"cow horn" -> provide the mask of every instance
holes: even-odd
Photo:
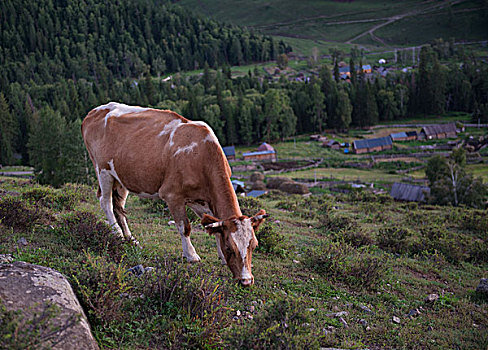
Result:
[[[209,224],[205,226],[206,229],[219,227],[223,226],[224,222],[222,221],[218,221],[220,222],[214,222],[216,223]]]
[[[261,220],[261,219],[269,217],[269,214],[261,214],[263,215],[258,215],[252,218],[253,221]]]

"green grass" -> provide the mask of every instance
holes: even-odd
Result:
[[[56,199],[68,192],[74,195],[71,206],[62,205],[53,210],[48,201],[23,204],[28,208],[36,207],[46,216],[26,230],[14,221],[12,228],[0,222],[0,254],[13,254],[14,258],[55,268],[67,276],[87,313],[97,341],[105,348],[195,348],[218,349],[236,348],[241,344],[258,344],[268,348],[284,348],[283,340],[299,349],[324,347],[345,348],[484,348],[488,345],[487,322],[488,302],[473,293],[488,267],[486,229],[484,212],[463,208],[441,207],[394,202],[386,196],[377,196],[367,192],[354,192],[348,195],[321,195],[308,198],[274,193],[256,200],[242,202],[241,208],[250,211],[263,208],[272,215],[267,224],[268,239],[253,254],[253,272],[256,283],[252,288],[244,289],[233,282],[228,268],[218,262],[214,239],[195,224],[191,239],[202,260],[199,264],[187,264],[181,257],[181,241],[174,226],[168,225],[168,214],[131,195],[127,207],[130,228],[141,243],[142,250],[112,243],[106,248],[99,243],[106,229],[101,223],[95,224],[92,220],[103,217],[95,196],[95,188],[84,186],[68,186],[62,191],[41,187],[29,181],[0,178],[0,189]],[[138,264],[160,267],[157,271],[139,278],[124,274],[125,269]],[[331,313],[347,311],[343,318],[349,324],[347,329]],[[423,300],[430,293],[438,293],[440,299],[431,305]],[[421,308],[421,314],[411,319],[406,316],[414,308]],[[6,197],[3,193],[0,197],[0,215],[7,209],[2,204]],[[27,238],[28,246],[17,246],[19,237]],[[399,325],[392,323],[393,315],[402,318]],[[171,297],[165,296],[166,288],[174,288]],[[400,228],[407,228],[406,234],[395,233]],[[29,221],[19,212],[9,212]],[[367,322],[368,330],[360,322],[361,318]],[[263,251],[266,242],[268,248],[280,247]],[[374,312],[362,311],[365,306]],[[273,241],[273,235],[282,236]]]
[[[452,6],[452,17],[448,14],[447,6],[439,9],[429,9],[438,3],[418,0],[392,2],[376,0],[372,1],[363,0],[348,2],[314,0],[305,2],[273,0],[259,3],[254,0],[242,0],[237,4],[232,0],[215,1],[181,0],[178,4],[219,20],[251,28],[285,41],[293,46],[296,53],[310,55],[312,47],[318,47],[320,54],[326,54],[330,43],[343,43],[396,15],[413,14],[376,30],[374,34],[391,46],[409,46],[423,44],[440,37],[447,39],[453,37],[459,40],[486,40],[486,10],[478,10],[483,4],[473,0]],[[368,34],[353,42],[373,51],[385,48],[384,45],[372,40]],[[346,45],[342,47],[348,52],[352,45]],[[416,11],[426,11],[421,14]]]
[[[390,174],[380,170],[369,170],[350,168],[318,168],[314,169],[310,169],[292,172],[288,172],[283,174],[273,175],[271,176],[283,176],[295,179],[299,179],[314,180],[316,176],[318,182],[319,181],[338,180],[351,181],[359,180],[363,182],[386,182],[388,183],[398,181],[405,177],[404,175]],[[415,177],[419,177],[420,175],[415,174]]]

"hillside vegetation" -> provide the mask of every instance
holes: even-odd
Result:
[[[273,192],[260,199],[241,199],[241,208],[246,215],[263,207],[272,216],[258,233],[259,246],[253,255],[255,286],[246,289],[233,281],[227,267],[220,265],[215,248],[215,240],[201,229],[193,216],[193,242],[203,261],[197,264],[187,264],[181,255],[181,243],[165,206],[130,196],[127,208],[132,232],[142,244],[142,249],[134,248],[116,239],[104,223],[95,195],[95,188],[67,184],[59,191],[27,181],[0,178],[0,254],[11,254],[14,259],[56,268],[67,276],[87,313],[97,341],[106,348],[168,348],[175,349],[202,348],[209,349],[232,348],[316,349],[320,346],[342,348],[483,349],[488,346],[488,302],[474,290],[488,268],[487,211],[393,202],[388,196],[359,191],[332,196],[328,194],[306,198]],[[139,265],[153,268],[138,277],[127,269]],[[14,334],[7,335],[1,329],[2,339],[21,342]]]
[[[92,0],[72,1],[49,1],[7,0],[0,3],[1,48],[0,53],[0,90],[5,91],[11,82],[44,84],[57,82],[61,79],[88,79],[106,86],[118,78],[138,77],[146,73],[159,76],[168,72],[203,68],[205,62],[212,67],[241,64],[275,59],[278,54],[285,51],[284,43],[279,44],[269,37],[254,34],[240,28],[193,15],[182,7],[174,6],[168,1],[143,0],[110,2],[106,3]]]
[[[486,40],[488,14],[486,1],[477,0],[461,1],[426,1],[420,0],[398,1],[365,0],[345,1],[273,1],[259,2],[248,0],[240,1],[238,7],[233,0],[213,1],[181,0],[178,4],[213,18],[242,26],[259,30],[266,34],[281,38],[299,47],[304,47],[294,39],[298,38],[306,42],[307,51],[301,53],[309,55],[311,46],[322,48],[330,47],[332,43],[343,43],[364,45],[371,48],[398,46],[416,46],[441,38],[448,39],[452,37],[457,41],[469,41]]]

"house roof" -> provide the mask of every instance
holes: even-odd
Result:
[[[423,127],[422,130],[427,136],[431,135],[435,135],[443,133],[456,133],[456,127],[454,123],[450,123],[446,124],[442,124],[428,125]]]
[[[263,143],[258,147],[257,151],[274,151],[274,148],[270,145],[265,142]]]
[[[394,199],[398,200],[411,201],[415,201],[419,202],[421,201],[425,201],[425,195],[430,193],[429,187],[400,183],[394,183],[391,190],[390,194]]]
[[[372,139],[361,140],[357,140],[353,141],[353,145],[354,149],[372,148],[385,146],[392,145],[392,139],[389,135],[385,137]]]
[[[407,137],[407,133],[405,132],[400,132],[398,133],[393,133],[390,135],[393,140],[402,138],[406,138]]]
[[[265,190],[253,190],[247,193],[246,192],[246,197],[257,197],[265,194],[269,192]]]
[[[243,153],[243,156],[254,156],[259,155],[272,154],[277,153],[273,150],[271,151],[263,151],[249,152]]]
[[[233,146],[226,146],[228,147],[223,147],[223,151],[226,156],[235,156],[235,147]]]
[[[406,134],[408,137],[415,136],[416,138],[417,134],[417,131],[407,131]]]

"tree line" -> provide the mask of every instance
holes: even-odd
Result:
[[[292,49],[282,42],[277,42],[271,37],[256,34],[238,27],[224,24],[198,16],[168,1],[140,0],[124,0],[104,2],[96,0],[2,0],[0,4],[0,90],[5,91],[10,83],[17,82],[23,85],[33,82],[38,85],[54,83],[62,79],[87,79],[105,87],[109,85],[116,79],[141,76],[146,73],[156,76],[170,72],[184,71],[202,68],[205,62],[214,68],[224,65],[239,65],[252,62],[274,60],[279,53],[288,52]]]
[[[263,69],[256,67],[243,76],[232,79],[230,65],[274,59],[278,56],[281,65],[287,65],[283,54],[292,49],[284,44],[240,29],[197,17],[168,2],[155,2],[147,0],[120,1],[115,5],[98,3],[94,0],[66,1],[43,0],[38,2],[7,0],[0,3],[1,18],[0,77],[0,164],[9,164],[17,162],[33,165],[41,182],[59,184],[65,181],[86,181],[88,160],[79,131],[81,120],[92,107],[112,101],[173,110],[190,119],[206,121],[215,131],[222,145],[251,144],[266,141],[271,142],[297,134],[322,132],[327,129],[344,130],[353,127],[365,127],[387,120],[399,120],[405,117],[459,111],[472,113],[475,121],[488,122],[488,69],[477,58],[441,40],[421,49],[418,68],[407,72],[397,71],[384,76],[369,76],[354,68],[365,63],[364,52],[354,48],[350,56],[351,77],[346,82],[340,78],[338,65],[345,55],[338,50],[331,50],[332,65],[309,71],[309,78],[304,82],[289,80],[284,76],[274,81]],[[186,77],[177,70],[203,67],[203,74]],[[162,79],[160,74],[174,71],[170,80]],[[171,52],[177,62],[168,58]],[[451,63],[440,63],[452,57]],[[94,50],[101,44],[104,50]]]

